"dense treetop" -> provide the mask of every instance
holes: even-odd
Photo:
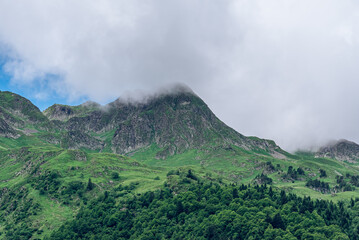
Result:
[[[195,180],[193,173],[189,173],[186,177],[182,178],[175,191],[173,186],[168,184],[162,189],[134,195],[124,188],[120,187],[113,190],[90,202],[87,207],[81,209],[75,219],[67,222],[57,231],[52,234],[50,239],[209,239],[327,239],[359,239],[357,224],[359,212],[359,203],[354,200],[348,205],[341,202],[337,204],[328,201],[318,200],[313,201],[310,197],[301,198],[293,194],[287,194],[283,191],[278,191],[265,185],[258,186],[234,185],[223,185]]]

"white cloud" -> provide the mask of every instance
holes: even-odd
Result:
[[[3,52],[10,58],[3,69],[13,76],[12,81],[27,87],[43,84],[72,99],[85,95],[96,101],[105,102],[113,99],[126,92],[141,89],[146,91],[155,90],[168,83],[183,82],[187,84],[205,100],[218,116],[241,133],[274,139],[285,148],[290,149],[318,144],[331,138],[346,138],[359,142],[359,131],[356,126],[359,119],[359,96],[356,91],[359,87],[357,63],[359,59],[358,35],[359,9],[357,1],[351,0],[336,1],[332,0],[279,0],[271,1],[261,0],[189,1],[120,1],[116,0],[94,1],[24,1],[0,1],[0,41],[12,50]],[[57,74],[59,78],[47,78]]]
[[[38,80],[44,78],[46,74],[38,69],[30,63],[27,63],[23,61],[19,60],[9,60],[4,64],[3,69],[6,73],[11,74],[12,78],[12,81],[25,84],[28,84],[32,82],[36,79]]]

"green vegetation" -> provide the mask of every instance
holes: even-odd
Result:
[[[306,184],[307,187],[312,188],[323,193],[327,193],[330,192],[330,188],[328,183],[324,182],[321,181],[316,179],[315,180],[311,180],[310,178]]]
[[[41,239],[48,236],[62,225],[64,221],[71,219],[81,209],[86,209],[92,200],[106,191],[110,192],[120,186],[131,189],[128,193],[121,192],[116,199],[116,204],[130,196],[144,193],[149,190],[154,191],[164,191],[163,185],[165,180],[174,190],[174,194],[180,192],[183,186],[199,179],[207,179],[218,183],[253,184],[271,184],[275,188],[282,189],[291,194],[296,194],[302,197],[310,196],[314,199],[326,199],[335,202],[348,201],[359,197],[357,188],[359,175],[354,165],[329,159],[319,159],[308,156],[304,158],[300,156],[296,159],[277,159],[270,156],[263,156],[234,146],[225,148],[208,146],[208,150],[215,147],[216,151],[206,151],[202,149],[192,150],[164,159],[155,159],[156,147],[144,149],[130,157],[123,156],[111,153],[99,153],[81,150],[67,150],[39,141],[39,147],[31,147],[33,136],[24,136],[17,141],[0,137],[4,147],[0,150],[0,168],[1,216],[0,239],[6,239],[16,235],[31,236]],[[326,172],[326,177],[320,177],[322,171]],[[172,179],[177,179],[177,183],[168,183]],[[27,145],[30,147],[17,147],[20,145]],[[184,178],[179,177],[183,172]],[[271,219],[276,216],[273,212]]]
[[[17,239],[13,236],[23,236],[18,239],[26,239],[30,236],[41,239],[56,229],[66,220],[72,218],[75,213],[90,200],[107,190],[111,189],[119,184],[137,186],[136,191],[139,192],[150,189],[154,190],[160,187],[164,182],[155,178],[165,179],[166,172],[158,168],[151,168],[126,157],[107,153],[88,153],[78,150],[65,150],[54,147],[47,147],[31,148],[24,147],[0,151],[0,233],[0,239]]]
[[[119,100],[102,107],[94,103],[88,103],[74,107],[56,104],[42,113],[26,99],[10,92],[0,92],[0,239],[28,239],[65,238],[63,234],[67,234],[67,238],[100,239],[159,239],[163,238],[184,239],[322,239],[356,239],[358,217],[357,204],[359,197],[359,165],[357,161],[342,161],[318,156],[309,152],[288,153],[279,148],[273,141],[241,135],[221,122],[200,98],[190,93],[167,95],[152,99],[144,104],[128,104]],[[339,216],[339,212],[343,213],[347,220]],[[352,157],[355,147],[350,147]]]
[[[48,120],[41,112],[41,111],[28,100],[16,94],[9,92],[0,92],[0,106],[7,111],[20,111],[22,114],[22,116],[26,116],[30,121],[35,122],[39,122],[43,121],[47,122]]]
[[[168,181],[163,189],[134,195],[127,189],[120,186],[92,201],[85,207],[81,209],[74,220],[70,220],[53,233],[49,239],[168,239],[308,239],[358,239],[357,227],[355,218],[358,213],[359,201],[353,199],[348,204],[317,200],[313,201],[310,197],[300,198],[295,195],[275,190],[264,185],[254,187],[243,185],[223,185],[213,182],[200,180],[192,171],[187,173],[177,172],[180,176],[168,174]],[[176,177],[177,181],[172,178]]]
[[[256,176],[254,180],[255,183],[260,184],[272,184],[273,180],[266,175],[262,173],[262,174]]]

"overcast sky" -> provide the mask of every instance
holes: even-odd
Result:
[[[241,133],[275,140],[284,149],[292,151],[298,148],[306,148],[324,143],[329,140],[345,138],[359,143],[359,2],[355,0],[235,0],[211,0],[135,1],[109,0],[95,1],[67,0],[35,1],[0,0],[0,37],[1,87],[22,93],[42,107],[59,100],[63,103],[77,103],[87,98],[104,104],[124,94],[154,91],[169,84],[178,82],[187,84],[205,101],[220,119]]]

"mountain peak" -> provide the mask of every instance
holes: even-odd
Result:
[[[155,145],[158,149],[157,158],[163,158],[192,149],[197,149],[210,144],[225,146],[235,145],[245,149],[261,149],[274,154],[281,151],[279,147],[270,141],[257,138],[247,138],[226,125],[216,117],[204,101],[185,85],[177,85],[152,95],[145,95],[142,99],[122,97],[98,109],[98,104],[89,102],[78,106],[55,105],[45,111],[46,116],[53,120],[59,120],[63,122],[63,127],[68,131],[85,133],[89,136],[102,135],[107,132],[112,132],[107,141],[106,147],[116,153],[127,154]],[[88,108],[88,106],[95,106],[95,108]],[[80,138],[75,141],[81,143]]]
[[[359,145],[356,143],[345,139],[341,139],[337,141],[333,141],[322,147],[317,151],[316,156],[319,157],[327,157],[343,161],[354,162],[358,160],[359,158]]]
[[[32,123],[44,121],[48,120],[46,118],[41,112],[38,107],[34,105],[31,101],[15,93],[7,91],[0,91],[0,107],[5,110],[5,112],[23,120],[28,121]],[[5,117],[3,116],[3,118],[7,118]],[[22,125],[24,124],[19,124]]]
[[[152,95],[147,95],[137,102],[131,99],[121,98],[102,107],[102,106],[94,102],[86,102],[77,106],[71,106],[59,104],[54,104],[42,113],[38,110],[44,121],[53,120],[58,120],[52,123],[62,134],[56,142],[60,142],[62,146],[68,146],[72,148],[106,149],[115,153],[124,154],[131,154],[145,148],[156,146],[156,157],[161,158],[184,152],[191,149],[199,149],[216,146],[225,148],[233,145],[248,150],[263,150],[270,154],[278,154],[282,151],[274,142],[257,138],[246,137],[229,127],[217,118],[204,101],[185,85],[177,85]],[[4,122],[0,127],[4,130],[2,135],[11,136],[15,134]],[[45,140],[53,141],[55,137],[44,136]]]
[[[167,88],[165,88],[161,89],[157,95],[160,96],[177,96],[181,95],[192,96],[198,97],[198,96],[191,88],[184,84],[177,84]]]
[[[46,109],[43,113],[51,120],[67,121],[68,120],[73,117],[86,114],[87,113],[101,108],[101,105],[95,102],[91,101],[87,101],[87,102],[81,104],[77,106],[72,106],[60,104],[55,104]]]
[[[71,106],[59,104],[55,104],[44,110],[43,114],[44,113],[50,120],[58,120],[62,121],[67,120],[72,117],[75,113]]]
[[[115,101],[108,104],[105,106],[112,107],[116,107],[127,106],[131,105],[134,106],[147,105],[157,101],[171,101],[176,98],[178,99],[182,98],[186,98],[192,97],[200,99],[194,92],[191,88],[183,84],[175,84],[177,85],[172,85],[168,87],[159,89],[156,93],[142,93],[126,94],[116,99]]]
[[[93,101],[87,101],[79,105],[80,106],[88,108],[99,108],[102,106],[98,103]]]

